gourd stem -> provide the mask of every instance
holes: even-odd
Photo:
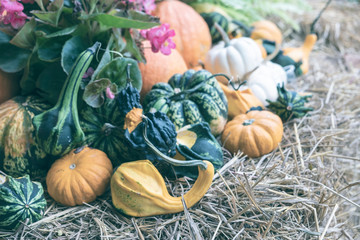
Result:
[[[144,115],[142,117],[144,121],[145,125],[143,131],[143,136],[146,144],[150,147],[152,151],[162,158],[162,159],[171,164],[175,166],[186,166],[184,167],[191,166],[198,166],[202,169],[204,170],[207,168],[207,164],[202,160],[192,160],[186,161],[174,159],[165,155],[153,145],[147,137],[147,133],[148,119],[149,118]]]
[[[249,27],[243,23],[237,20],[232,20],[231,22],[233,23],[243,30],[244,30],[244,36],[246,37],[250,37],[253,29],[252,27]]]
[[[230,45],[230,40],[228,36],[221,26],[217,23],[215,21],[214,26],[220,34],[222,38],[225,43],[225,47],[226,47]]]
[[[131,81],[130,74],[130,70],[131,64],[129,64],[131,63],[127,64],[126,69],[127,83],[128,85]]]
[[[183,95],[187,95],[196,91],[201,87],[206,84],[208,80],[214,77],[218,76],[222,76],[226,78],[231,86],[235,89],[233,90],[238,90],[240,87],[246,83],[246,81],[243,82],[236,88],[234,84],[230,78],[226,75],[221,73],[217,74],[214,74],[210,76],[201,83],[195,87],[191,89],[185,90],[175,94],[169,97],[169,100],[175,100],[179,97]]]

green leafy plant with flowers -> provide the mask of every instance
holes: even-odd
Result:
[[[0,50],[2,54],[0,58],[0,69],[5,72],[16,73],[21,73],[20,87],[23,95],[27,95],[35,92],[42,96],[52,103],[56,102],[60,89],[76,58],[80,53],[97,42],[101,42],[101,49],[97,54],[97,62],[91,66],[84,77],[85,83],[94,82],[97,75],[103,68],[116,65],[110,63],[120,57],[134,59],[134,61],[145,61],[140,43],[145,39],[150,40],[153,51],[169,55],[175,46],[171,39],[175,34],[167,24],[160,25],[159,19],[151,15],[151,11],[155,8],[155,0],[20,0],[0,0]],[[101,105],[101,99],[105,96],[112,98],[118,90],[118,85],[114,79],[103,79],[96,83],[96,91],[87,91],[85,102],[95,107]],[[115,77],[126,80],[125,73],[119,73]]]

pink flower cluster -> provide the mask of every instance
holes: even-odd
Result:
[[[17,29],[23,26],[25,23],[27,16],[23,11],[24,10],[24,6],[19,2],[21,1],[13,0],[0,0],[0,22],[2,22],[5,24],[10,24],[13,28]],[[34,0],[22,0],[23,3],[34,3]]]
[[[151,45],[152,51],[156,53],[160,51],[162,53],[165,55],[169,55],[171,53],[171,49],[175,49],[176,47],[175,43],[172,41],[172,37],[176,36],[175,35],[175,31],[173,29],[169,29],[170,25],[165,23],[158,27],[150,28],[152,29],[141,30],[140,33],[143,37],[150,41]]]

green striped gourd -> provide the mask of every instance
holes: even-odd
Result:
[[[202,122],[206,122],[209,124],[212,134],[216,136],[221,133],[227,121],[228,106],[226,97],[215,77],[209,72],[205,70],[196,71],[191,69],[182,74],[176,74],[171,77],[168,83],[159,83],[155,84],[150,92],[146,96],[144,100],[144,106],[145,112],[152,111],[160,111],[166,113],[167,115],[174,124],[177,130],[187,125]]]
[[[28,96],[17,96],[5,102],[0,105],[0,169],[13,177],[19,177],[29,173],[32,176],[46,175],[46,169],[50,166],[51,162],[46,153],[35,143],[34,128],[32,121],[34,116],[52,107],[41,98],[35,95]]]
[[[39,220],[43,217],[43,214],[47,204],[44,195],[44,191],[42,186],[40,183],[31,181],[29,175],[19,178],[14,178],[10,176],[2,177],[4,176],[0,175],[0,228],[7,229],[16,229],[23,223],[28,219],[28,225]]]
[[[267,107],[275,113],[281,118],[283,122],[296,118],[304,117],[306,113],[313,110],[313,108],[303,106],[309,101],[307,100],[313,96],[309,95],[302,96],[298,92],[286,90],[284,85],[278,85],[277,88],[278,94],[279,96],[276,101],[266,100],[270,103]]]
[[[217,12],[204,12],[199,14],[203,17],[209,28],[212,39],[212,44],[216,44],[218,42],[222,40],[222,36],[219,32],[214,26],[214,23],[218,23],[222,28],[225,32],[227,32],[229,28],[229,22],[227,18],[221,14]]]
[[[34,123],[37,143],[45,152],[54,156],[62,156],[82,143],[84,139],[84,133],[80,126],[77,107],[77,101],[79,88],[81,83],[82,77],[89,66],[97,49],[101,44],[98,42],[91,47],[81,53],[75,62],[61,91],[58,101],[54,107],[34,117],[32,122]]]

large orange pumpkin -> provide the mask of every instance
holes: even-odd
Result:
[[[234,153],[240,150],[249,157],[259,157],[268,153],[274,150],[282,140],[283,132],[283,126],[282,121],[279,116],[269,111],[251,111],[246,114],[240,114],[226,124],[221,138],[225,148]]]
[[[7,73],[0,70],[0,104],[4,102],[17,95],[19,92],[20,91],[19,78],[17,74]]]
[[[64,205],[69,206],[82,205],[84,202],[87,203],[94,201],[96,197],[102,195],[108,187],[113,170],[112,163],[105,153],[99,150],[86,147],[82,147],[73,150],[54,162],[47,174],[46,181],[48,192],[54,200]]]
[[[149,41],[144,41],[143,44],[146,63],[139,63],[139,67],[142,77],[143,84],[140,95],[142,99],[151,89],[153,85],[159,82],[167,82],[174,74],[178,73],[183,74],[187,69],[186,63],[180,53],[175,49],[173,49],[170,55],[165,55],[159,52],[157,53],[152,52],[151,47]]]
[[[188,68],[191,68],[198,65],[199,60],[204,61],[207,52],[211,47],[212,42],[209,28],[204,19],[193,8],[186,4],[177,0],[166,0],[168,1],[163,1],[158,4],[153,14],[160,18],[160,23],[168,23],[171,29],[175,29],[175,36],[173,39],[176,45],[176,48],[184,58]]]

